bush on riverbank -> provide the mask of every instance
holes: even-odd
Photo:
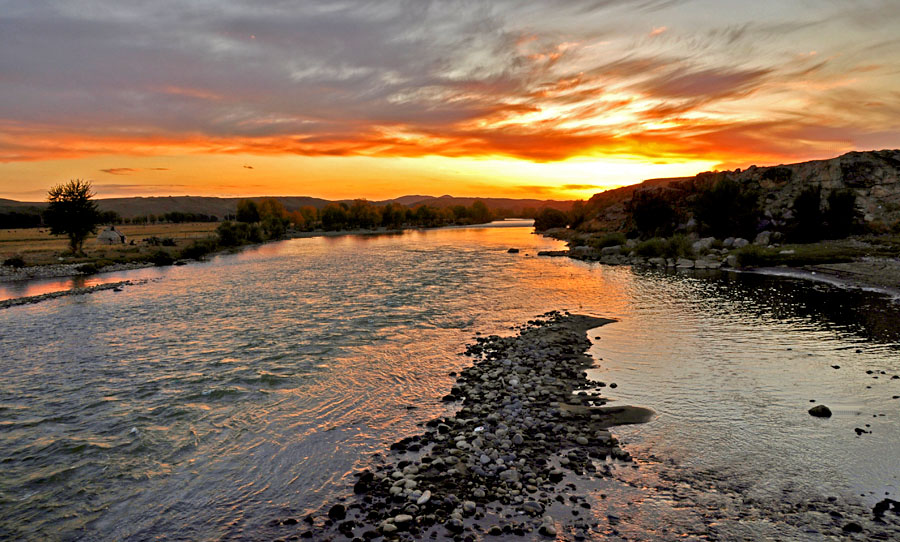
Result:
[[[180,254],[180,259],[190,259],[199,260],[209,254],[218,250],[219,246],[216,239],[207,239],[197,240],[187,247],[182,250]]]
[[[11,257],[7,258],[3,261],[3,265],[13,267],[18,269],[24,267],[26,264],[23,258],[19,254]]]
[[[613,233],[608,233],[600,237],[592,237],[587,241],[587,245],[599,250],[600,249],[612,246],[621,245],[625,244],[627,240],[625,234],[615,232]]]
[[[675,231],[679,216],[675,208],[661,193],[649,192],[636,192],[627,208],[630,213],[634,229],[638,236],[642,238],[663,237],[670,237]]]
[[[745,188],[732,179],[725,178],[702,191],[697,195],[693,205],[693,216],[697,224],[697,230],[703,236],[716,236],[720,238],[731,237],[745,237],[752,238],[756,233],[757,226],[761,213],[759,203],[759,197],[757,193]]]
[[[171,265],[174,263],[175,259],[170,253],[161,249],[153,252],[150,256],[149,261],[154,265],[159,267]]]
[[[644,241],[638,244],[635,248],[637,255],[648,258],[660,257],[669,258],[688,258],[693,257],[693,250],[691,240],[687,237],[683,235],[676,235],[669,238],[665,238],[655,237]]]
[[[569,218],[566,213],[553,208],[546,208],[541,210],[535,218],[534,227],[536,231],[544,231],[555,228],[566,228],[569,222]]]

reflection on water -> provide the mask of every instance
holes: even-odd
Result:
[[[771,499],[786,483],[809,492],[823,486],[846,494],[896,490],[898,465],[888,465],[886,447],[898,437],[896,365],[897,328],[897,307],[872,295],[771,278],[727,275],[707,280],[536,257],[536,251],[561,248],[521,225],[406,232],[400,235],[321,237],[275,243],[194,265],[118,274],[116,281],[154,272],[162,280],[112,293],[70,297],[0,312],[0,449],[5,474],[0,481],[0,538],[141,539],[160,537],[199,540],[227,538],[272,539],[290,534],[270,524],[274,518],[299,517],[348,492],[350,473],[398,438],[416,432],[420,423],[447,412],[440,400],[467,359],[457,355],[475,332],[498,333],[548,310],[564,309],[620,319],[595,331],[600,380],[619,383],[613,398],[654,408],[659,414],[650,424],[619,429],[638,455],[668,456],[685,470],[724,472]],[[828,422],[806,416],[810,398],[830,404],[837,414]],[[859,440],[851,430],[866,417],[873,433]],[[876,380],[865,369],[888,372]]]

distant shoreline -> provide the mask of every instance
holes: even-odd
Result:
[[[102,274],[165,266],[158,266],[152,262],[147,261],[123,263],[117,263],[101,267],[92,273],[85,273],[81,271],[82,266],[97,263],[101,258],[74,263],[60,263],[30,266],[16,269],[9,266],[0,266],[0,285],[13,283],[26,284],[34,281],[94,276]],[[387,235],[403,234],[408,231],[421,231],[451,228],[460,226],[443,226],[434,228],[414,227],[395,229],[384,228],[328,231],[290,232],[281,238],[250,244],[226,248],[209,253],[201,259],[181,259],[176,261],[171,265],[186,265],[192,263],[205,261],[210,257],[237,253],[273,242],[321,237],[362,236]],[[113,283],[106,283],[92,286],[72,288],[38,295],[12,298],[0,301],[0,310],[11,307],[72,295],[80,295],[142,283],[147,281],[121,281]],[[478,226],[484,224],[474,224],[470,226]]]

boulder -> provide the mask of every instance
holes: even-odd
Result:
[[[694,242],[692,245],[693,250],[697,253],[701,253],[709,251],[715,241],[715,237],[706,237]]]
[[[750,244],[748,240],[743,238],[735,238],[735,239],[732,246],[738,249],[746,246]]]
[[[622,245],[616,245],[612,246],[604,247],[601,250],[601,255],[606,256],[613,255],[617,255],[621,254],[622,250]]]
[[[770,244],[772,235],[772,231],[763,231],[758,234],[754,240],[754,244],[757,245],[766,246]]]
[[[809,414],[815,417],[822,417],[826,418],[831,417],[832,413],[828,407],[824,405],[817,405],[809,409]]]

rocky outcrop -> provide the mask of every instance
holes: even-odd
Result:
[[[862,152],[851,152],[832,159],[766,167],[751,166],[745,170],[701,173],[689,178],[655,179],[638,184],[596,194],[586,204],[587,220],[578,228],[585,231],[620,231],[628,227],[628,204],[636,194],[649,191],[661,194],[676,206],[688,208],[693,195],[723,179],[731,179],[761,195],[760,203],[765,220],[764,229],[770,225],[776,228],[790,221],[794,217],[793,202],[803,189],[810,186],[821,187],[823,198],[833,191],[848,190],[856,195],[856,203],[865,223],[891,226],[900,220],[900,149]]]

